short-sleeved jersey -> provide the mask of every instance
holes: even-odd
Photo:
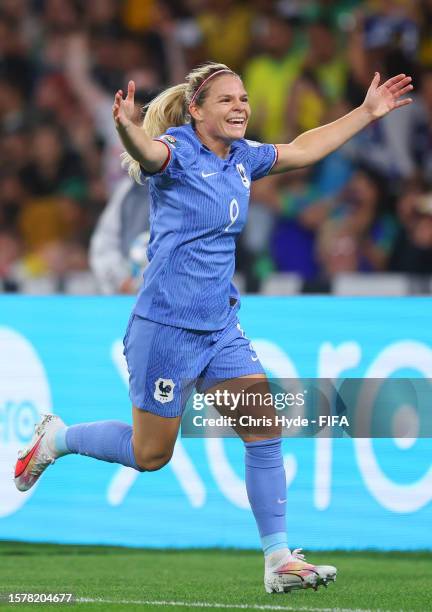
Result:
[[[227,159],[222,159],[200,142],[191,124],[170,129],[159,138],[168,148],[168,157],[162,169],[149,177],[150,191],[150,241],[148,249],[149,264],[144,273],[144,281],[138,296],[134,313],[157,322],[183,328],[201,330],[215,330],[224,328],[230,311],[230,298],[239,299],[238,291],[232,283],[235,266],[235,241],[246,222],[251,182],[268,174],[277,160],[276,146],[240,139],[232,144]],[[143,171],[143,177],[150,176]]]

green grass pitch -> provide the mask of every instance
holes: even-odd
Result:
[[[297,591],[286,594],[267,595],[263,589],[263,565],[261,553],[254,551],[218,550],[149,550],[105,547],[69,546],[7,542],[0,542],[0,594],[23,592],[71,592],[82,601],[75,604],[8,604],[2,599],[0,609],[11,610],[98,610],[147,611],[248,610],[286,610],[302,612],[325,611],[329,612],[400,611],[416,611],[427,612],[432,610],[431,582],[432,552],[387,553],[375,552],[322,552],[310,553],[307,558],[314,563],[327,563],[336,565],[339,571],[338,580],[326,589]]]

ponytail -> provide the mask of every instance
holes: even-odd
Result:
[[[188,113],[185,94],[188,87],[187,83],[183,83],[166,89],[162,92],[145,107],[145,114],[142,127],[150,138],[154,138],[163,134],[170,127],[177,127],[187,123]],[[127,167],[129,175],[137,182],[141,184],[140,177],[140,164],[126,152],[121,154],[123,168]]]
[[[185,82],[171,87],[163,91],[144,108],[145,114],[142,127],[150,138],[154,138],[164,134],[169,127],[178,127],[190,122],[189,106],[193,103],[200,106],[204,102],[208,89],[207,81],[214,75],[224,72],[236,74],[223,64],[209,62],[190,71]],[[123,168],[127,167],[129,175],[137,182],[141,184],[140,175],[140,164],[126,152],[121,154]]]

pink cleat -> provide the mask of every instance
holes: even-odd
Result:
[[[316,591],[321,585],[326,587],[329,581],[335,581],[337,572],[336,568],[332,566],[317,566],[307,563],[303,554],[300,553],[301,549],[297,549],[290,553],[274,567],[265,567],[264,584],[267,593],[278,592],[276,593],[289,592],[292,590],[312,588]]]
[[[39,478],[45,469],[55,461],[59,455],[55,451],[50,444],[57,431],[66,426],[59,416],[51,414],[47,414],[35,428],[35,433],[28,447],[19,452],[17,462],[15,468],[15,475],[14,479],[17,489],[21,491],[26,491],[32,487]]]

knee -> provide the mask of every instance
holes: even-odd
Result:
[[[172,456],[172,451],[165,451],[153,452],[145,450],[139,450],[135,452],[135,459],[138,467],[140,471],[156,471],[160,469],[166,465],[170,460]]]

